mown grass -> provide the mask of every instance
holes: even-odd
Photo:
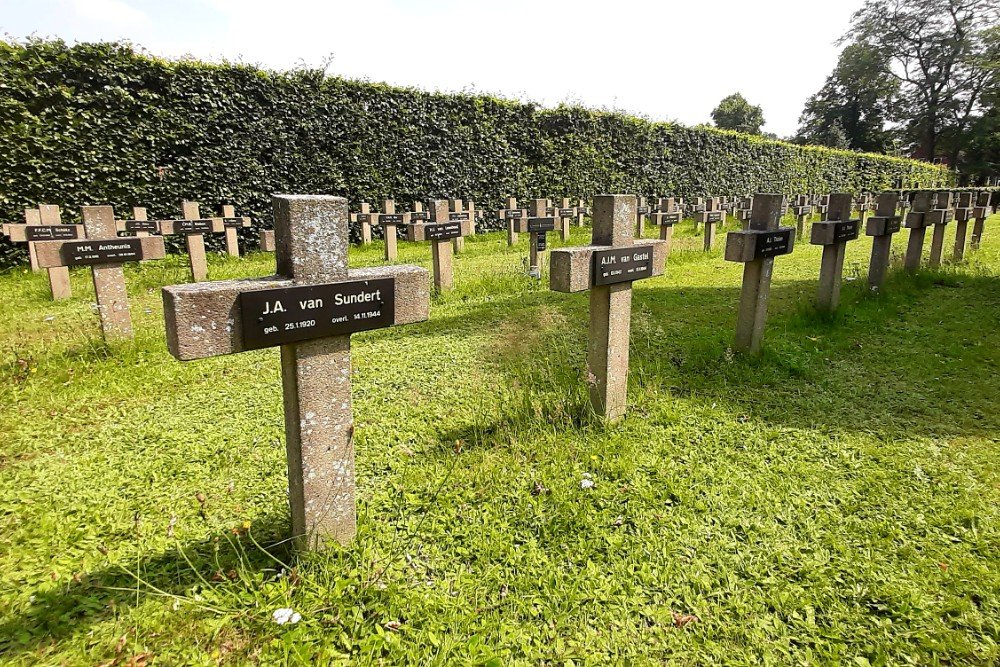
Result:
[[[20,271],[0,276],[3,417],[0,437],[0,660],[15,664],[198,664],[355,662],[359,664],[995,664],[1000,661],[1000,475],[996,464],[1000,433],[1000,236],[993,218],[983,248],[964,263],[910,276],[894,273],[880,296],[864,290],[869,240],[850,244],[842,308],[835,317],[818,317],[811,308],[821,251],[804,243],[777,263],[764,356],[750,360],[729,352],[742,267],[703,252],[688,222],[678,230],[666,276],[637,283],[634,295],[628,419],[611,427],[592,416],[583,380],[588,296],[553,293],[521,273],[528,235],[512,250],[498,233],[472,239],[456,262],[456,290],[434,300],[428,323],[355,335],[353,349],[359,504],[359,538],[348,548],[294,558],[283,541],[288,529],[278,353],[270,350],[183,364],[165,352],[159,286],[187,280],[182,257],[128,269],[136,341],[109,345],[100,340],[87,270],[73,271],[73,300],[51,303],[44,277]],[[257,253],[245,259],[211,258],[212,279],[271,274],[274,257]],[[400,243],[400,261],[429,265],[427,246]],[[352,250],[352,265],[379,263],[381,247]],[[276,625],[270,614],[285,606],[303,615],[296,625]],[[590,230],[573,228],[572,244],[588,243]]]

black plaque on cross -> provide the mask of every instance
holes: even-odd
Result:
[[[541,232],[554,231],[555,227],[555,219],[550,217],[540,217],[538,218],[528,218],[527,223],[528,232]]]
[[[780,229],[757,234],[755,240],[756,246],[754,256],[756,258],[769,258],[791,253],[792,246],[793,228],[778,228]]]
[[[70,240],[79,238],[76,225],[28,225],[25,229],[25,239],[30,242],[52,240]]]
[[[384,225],[399,225],[403,223],[404,219],[403,214],[380,214],[379,219],[380,223]]]
[[[833,243],[847,242],[858,238],[860,229],[860,220],[854,219],[855,220],[837,221],[835,227],[833,237]]]
[[[213,228],[211,219],[195,219],[191,220],[180,220],[176,222],[176,229],[178,233],[195,234],[211,233]]]
[[[251,291],[239,294],[242,332],[245,349],[256,349],[392,326],[395,315],[395,282],[393,278],[384,278]]]
[[[234,228],[243,227],[244,218],[240,217],[223,217],[223,223],[224,227],[229,227]]]
[[[648,247],[627,247],[625,248],[612,248],[604,250],[595,250],[592,256],[593,266],[592,272],[593,282],[596,286],[635,281],[639,279],[651,277],[653,268],[652,249]]]
[[[547,235],[545,231],[541,231],[536,234],[536,250],[541,251],[546,250],[547,246]]]
[[[521,219],[523,215],[524,211],[521,209],[514,209],[510,210],[505,210],[505,219],[511,220],[512,219]]]
[[[121,238],[114,239],[67,242],[60,249],[60,256],[66,266],[106,264],[117,264],[134,261],[138,261],[143,258],[141,238]]]
[[[425,221],[429,219],[429,215],[427,211],[415,211],[410,213],[410,218],[411,222]]]
[[[459,237],[462,235],[461,221],[456,222],[452,222],[431,224],[427,224],[424,228],[425,239],[431,241],[442,240]]]
[[[147,232],[154,233],[159,231],[159,227],[157,221],[145,220],[125,220],[125,228],[126,232],[134,233],[139,232]]]

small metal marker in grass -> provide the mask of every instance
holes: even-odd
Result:
[[[775,257],[791,253],[794,246],[795,228],[779,226],[785,208],[784,197],[779,194],[762,193],[754,196],[750,209],[751,213],[747,229],[728,233],[725,254],[726,261],[744,262],[744,269],[740,303],[737,318],[734,349],[755,354],[760,351],[766,322],[770,287]]]
[[[426,269],[404,265],[348,269],[348,206],[345,198],[326,196],[281,196],[274,196],[278,275],[258,279],[221,281],[163,287],[162,295],[169,353],[183,361],[233,354],[248,350],[280,346],[287,462],[293,537],[300,548],[316,550],[331,540],[347,544],[356,534],[355,480],[351,383],[350,336],[355,332],[427,320],[430,302]]]
[[[109,206],[87,206],[82,208],[82,217],[86,240],[57,240],[38,242],[36,248],[39,265],[44,268],[90,265],[102,331],[106,339],[123,338],[133,338],[133,331],[122,264],[129,262],[163,259],[165,255],[163,238],[159,236],[118,238],[113,208]]]
[[[587,361],[591,403],[596,413],[613,421],[625,414],[627,401],[627,380],[632,292],[633,281],[663,274],[665,260],[665,242],[657,240],[635,240],[633,236],[637,204],[636,197],[631,195],[598,195],[593,201],[593,245],[558,249],[551,252],[550,289],[560,292],[590,291],[589,331]]]

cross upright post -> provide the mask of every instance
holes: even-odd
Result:
[[[796,197],[793,212],[796,217],[796,236],[800,238],[804,235],[805,227],[805,222],[812,212],[812,207],[809,202],[809,197],[806,195],[800,195]]]
[[[529,233],[529,275],[540,279],[542,262],[547,245],[547,232],[555,230],[555,218],[546,214],[553,212],[548,205],[548,199],[534,199],[529,202],[528,217],[514,221],[519,232],[524,233]]]
[[[933,225],[933,229],[929,261],[929,266],[935,268],[940,266],[943,252],[946,225],[954,219],[954,212],[952,208],[952,192],[944,190],[936,191],[933,199],[934,207],[926,216],[929,224]]]
[[[681,221],[682,214],[680,208],[673,197],[660,198],[656,213],[652,215],[654,224],[658,226],[660,230],[659,237],[665,243],[665,247],[664,251],[665,257],[669,257],[672,245],[672,239],[674,226]]]
[[[147,237],[160,231],[158,222],[149,220],[146,207],[132,207],[132,219],[122,219],[116,220],[116,228],[118,232],[124,232],[129,235],[137,237]]]
[[[877,291],[882,288],[889,264],[892,236],[900,230],[900,217],[896,214],[899,196],[896,191],[886,191],[879,194],[877,199],[875,215],[868,218],[866,225],[866,235],[873,237],[868,279],[870,290]]]
[[[973,211],[973,215],[975,219],[973,230],[970,240],[970,250],[978,250],[981,244],[985,221],[989,214],[990,206],[990,194],[985,191],[977,193],[976,205]]]
[[[961,262],[964,258],[968,226],[969,221],[974,219],[974,193],[966,191],[958,194],[957,204],[954,210],[956,225],[956,230],[955,241],[953,249],[953,262]]]
[[[585,204],[583,199],[578,199],[577,202],[576,210],[577,226],[580,227],[584,226],[584,218],[587,213],[587,207]]]
[[[475,234],[475,210],[474,203],[470,200],[467,207],[463,207],[463,200],[454,198],[449,200],[449,213],[448,220],[452,222],[468,222],[469,231],[469,235]],[[465,235],[460,235],[452,238],[453,249],[456,254],[460,254],[465,248]]]
[[[550,289],[561,292],[590,291],[590,317],[587,362],[591,404],[597,414],[610,420],[616,420],[625,414],[627,402],[627,379],[632,291],[632,281],[663,274],[665,259],[665,242],[657,240],[634,240],[637,201],[634,195],[598,195],[593,200],[593,245],[553,250],[551,259]]]
[[[710,197],[705,200],[704,206],[704,210],[696,214],[696,224],[701,223],[705,225],[704,230],[704,240],[703,247],[706,252],[711,251],[714,244],[718,224],[724,223],[725,215],[721,209],[720,200],[716,197]]]
[[[133,330],[122,263],[165,258],[164,244],[162,236],[118,238],[113,206],[85,206],[82,210],[82,218],[87,240],[62,241],[58,240],[39,242],[37,248],[39,264],[43,267],[87,265],[91,266],[93,283],[104,339],[133,338]]]
[[[775,257],[791,253],[794,247],[795,228],[779,226],[785,207],[783,194],[762,193],[753,196],[747,228],[727,233],[725,260],[744,263],[742,288],[737,320],[734,347],[737,352],[760,353],[767,317],[769,295]]]
[[[650,208],[645,197],[639,196],[637,200],[635,231],[635,238],[640,239],[644,237],[645,224],[646,220],[650,213]]]
[[[356,534],[354,424],[352,415],[350,337],[355,332],[427,320],[429,308],[427,270],[415,266],[399,265],[348,269],[348,201],[342,197],[278,195],[274,197],[277,275],[264,278],[178,285],[162,288],[168,349],[176,359],[187,361],[280,345],[289,497],[293,538],[299,549],[319,549],[331,542],[348,543]]]
[[[576,216],[576,209],[571,206],[571,199],[562,197],[560,206],[556,212],[558,220],[558,230],[562,241],[568,240],[570,235],[570,228],[572,219]]]
[[[930,222],[928,215],[931,209],[933,192],[928,190],[921,190],[913,193],[910,201],[911,209],[906,216],[904,226],[910,230],[904,261],[905,270],[912,273],[919,269],[921,262],[926,229]]]
[[[235,214],[235,207],[232,205],[225,204],[221,206],[221,217],[223,226],[225,233],[225,246],[227,254],[233,257],[240,257],[239,249],[237,229],[251,227],[252,221],[249,217],[237,217]]]
[[[860,230],[860,219],[851,219],[852,207],[852,199],[850,193],[835,193],[830,196],[830,202],[824,220],[812,225],[810,242],[814,245],[823,245],[823,252],[819,283],[816,301],[818,311],[830,313],[838,309],[842,276],[847,243],[858,238]]]
[[[409,224],[410,218],[410,214],[406,213],[396,213],[394,200],[386,198],[383,202],[382,213],[377,216],[379,224],[382,226],[385,243],[384,248],[384,259],[388,262],[396,261],[398,256],[397,239],[397,227],[401,225],[405,225]]]
[[[359,212],[351,215],[350,221],[360,224],[361,245],[366,245],[372,243],[372,227],[371,222],[372,214],[370,204],[366,202],[359,203]]]

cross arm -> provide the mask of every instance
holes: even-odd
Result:
[[[411,224],[407,226],[407,240],[413,242],[419,242],[428,240],[426,234],[426,228],[442,224],[459,223],[461,228],[461,237],[473,235],[471,215],[470,219],[458,221],[428,221]]]
[[[550,290],[571,293],[589,290],[593,284],[592,272],[593,264],[592,256],[595,251],[612,249],[612,246],[585,246],[552,250],[550,258]],[[659,240],[636,239],[631,247],[637,250],[652,249],[652,276],[663,275],[665,266],[667,247],[666,242]]]
[[[113,243],[127,240],[117,237],[106,239],[89,239],[83,238],[70,241],[53,240],[49,241],[39,241],[34,243],[37,263],[40,268],[50,268],[66,265],[61,252],[63,246],[68,243],[92,243],[96,245],[103,243]],[[165,259],[165,249],[163,238],[158,236],[136,238],[141,244],[143,261],[150,260]]]
[[[30,226],[25,224],[14,224],[4,224],[4,231],[9,237],[12,242],[27,242],[27,231]],[[77,239],[83,239],[85,234],[83,225],[72,225],[76,230]],[[71,225],[58,225],[60,228],[64,226],[68,227]],[[34,243],[42,243],[37,241]]]
[[[168,348],[173,356],[183,361],[226,355],[244,351],[239,295],[244,292],[293,286],[293,280],[277,276],[255,279],[242,279],[167,286],[162,289]],[[386,278],[394,278],[395,311],[393,325],[399,325],[428,320],[429,313],[429,278],[427,269],[408,265],[350,269],[346,281]]]
[[[180,229],[182,220],[158,220],[153,222],[158,223],[162,234],[167,235],[179,234],[188,232],[184,232]],[[210,222],[211,228],[211,233],[223,233],[225,229],[222,218],[199,218],[199,220],[205,220]],[[198,233],[205,233],[203,232],[195,232]]]

